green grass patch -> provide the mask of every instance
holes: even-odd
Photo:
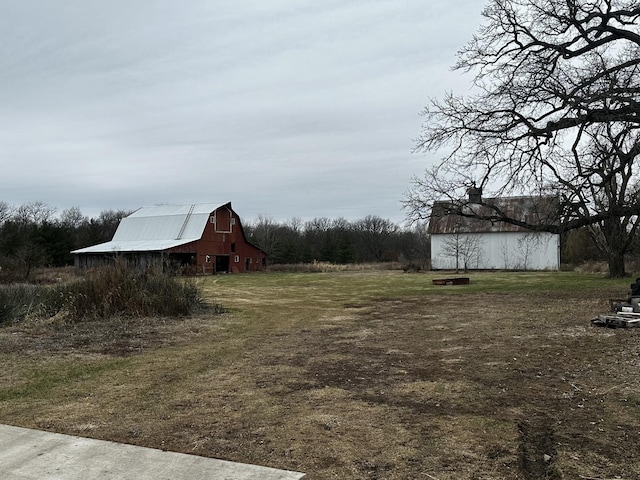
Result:
[[[203,290],[219,295],[225,305],[230,303],[224,301],[224,296],[232,299],[242,297],[246,303],[262,302],[265,306],[272,303],[305,297],[305,304],[311,305],[316,301],[321,304],[338,301],[347,302],[382,297],[398,297],[443,294],[457,295],[466,293],[503,293],[601,291],[618,291],[625,296],[632,279],[611,279],[598,274],[580,274],[572,272],[477,272],[456,274],[451,272],[405,273],[398,271],[370,271],[354,272],[345,271],[317,273],[264,273],[259,275],[215,277],[212,282],[204,280]],[[432,280],[453,277],[469,277],[470,285],[445,286],[433,285]]]
[[[0,388],[0,402],[23,400],[36,400],[58,397],[54,390],[61,389],[68,391],[75,384],[81,384],[86,381],[101,376],[104,372],[120,369],[126,360],[120,359],[111,359],[107,361],[84,362],[72,361],[52,361],[45,365],[41,364],[28,372],[23,380],[9,387]]]

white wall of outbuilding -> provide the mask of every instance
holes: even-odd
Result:
[[[560,265],[560,235],[544,232],[493,232],[489,233],[476,233],[458,234],[457,243],[472,242],[477,245],[477,253],[470,256],[468,260],[467,268],[472,269],[529,270],[558,270]],[[453,234],[431,234],[431,268],[437,270],[456,269],[456,260],[452,245],[456,240]],[[459,268],[464,268],[464,259],[459,258]]]

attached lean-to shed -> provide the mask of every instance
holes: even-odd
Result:
[[[224,204],[166,205],[143,207],[122,219],[111,241],[73,251],[76,266],[80,271],[120,259],[135,269],[169,270],[204,274],[258,271],[263,269],[266,263],[267,254],[247,240],[239,217],[233,210],[230,203]]]
[[[519,226],[503,222],[494,222],[469,216],[472,212],[481,215],[489,215],[493,212],[487,205],[495,206],[507,216],[534,225],[548,220],[553,209],[557,207],[557,199],[550,197],[532,197],[528,196],[480,199],[480,192],[474,191],[470,195],[468,204],[464,206],[462,211],[466,215],[458,215],[450,202],[434,202],[428,228],[431,240],[431,265],[433,270],[446,269],[493,269],[516,270],[558,270],[560,263],[560,235],[541,231],[531,231]]]

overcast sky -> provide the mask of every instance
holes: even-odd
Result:
[[[457,52],[479,28],[484,0],[313,0],[0,0],[0,200],[15,205],[40,200],[61,210],[77,205],[89,217],[108,209],[130,209],[162,203],[231,203],[246,222],[263,213],[280,222],[297,216],[307,220],[316,217],[358,219],[370,214],[402,223],[401,201],[413,174],[420,174],[432,157],[410,153],[421,124],[419,113],[430,97],[438,97],[452,89],[461,94],[469,89],[471,76],[449,71]]]

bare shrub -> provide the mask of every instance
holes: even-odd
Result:
[[[67,301],[65,307],[73,319],[80,320],[85,317],[106,318],[116,315],[135,316],[145,316],[158,315],[162,316],[189,315],[204,305],[198,287],[192,279],[181,279],[171,276],[155,273],[141,273],[133,271],[120,264],[103,267],[88,273],[84,279],[69,286],[66,291]]]
[[[183,279],[162,274],[140,273],[128,270],[123,264],[96,269],[77,281],[53,286],[43,285],[15,284],[0,286],[0,323],[20,321],[26,318],[49,318],[59,315],[74,321],[89,319],[109,318],[115,316],[139,317],[150,316],[184,316],[192,314],[205,306],[198,287],[193,279]],[[215,310],[223,310],[218,305]]]

